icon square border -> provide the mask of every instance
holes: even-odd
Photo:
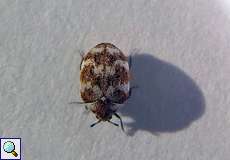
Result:
[[[22,154],[21,156],[22,148],[21,138],[9,137],[5,138],[7,137],[2,138],[4,137],[0,137],[0,147],[1,145],[1,140],[4,139],[19,139],[20,141],[20,159],[9,159],[12,160],[22,160]],[[0,160],[10,160],[8,159],[2,159],[1,154],[0,152]]]

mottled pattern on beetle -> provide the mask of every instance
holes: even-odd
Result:
[[[89,51],[85,57],[84,57],[83,61],[87,61],[89,59],[94,63],[95,63],[96,66],[101,65],[107,65],[112,66],[117,60],[126,61],[127,63],[127,58],[118,48],[111,44],[105,43],[107,44],[103,43],[97,45]]]
[[[114,102],[119,103],[123,103],[128,98],[129,90],[129,67],[128,63],[127,58],[118,48],[111,44],[107,43],[99,44],[90,50],[85,56],[81,65],[81,72],[80,76],[81,86],[81,96],[84,102],[91,102],[99,99],[104,96],[109,98],[113,100]]]

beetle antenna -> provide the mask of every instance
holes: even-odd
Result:
[[[116,126],[120,126],[118,124],[108,120],[108,122]]]
[[[98,121],[90,125],[90,127],[93,127],[97,124],[101,122],[101,120],[98,120]]]
[[[114,114],[120,121],[122,131],[124,131],[123,122],[120,116],[115,112]]]

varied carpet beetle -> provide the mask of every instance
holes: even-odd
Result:
[[[119,118],[122,130],[124,130],[123,125],[122,118],[116,113],[119,104],[123,104],[131,95],[130,82],[130,74],[129,70],[131,61],[116,46],[110,43],[100,43],[94,47],[86,54],[82,56],[82,60],[80,66],[80,94],[84,104],[89,104],[85,107],[94,113],[98,121],[92,124],[91,128],[102,121],[106,121],[111,123],[117,126],[120,126],[115,123],[110,121],[113,115]]]

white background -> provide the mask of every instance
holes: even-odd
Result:
[[[114,160],[118,159],[133,160],[173,160],[228,160],[230,156],[230,95],[230,3],[226,0],[131,0],[122,1],[114,0],[48,0],[0,0],[0,7],[0,137],[21,137],[23,142],[23,152],[25,159],[42,160],[60,159],[67,160],[75,159],[80,160]],[[127,55],[134,53],[132,73],[133,77],[132,83],[139,86],[125,106],[119,111],[125,124],[126,134],[122,133],[121,129],[115,127],[108,123],[102,123],[92,128],[88,127],[97,119],[91,114],[84,114],[84,106],[68,105],[70,101],[79,100],[79,69],[80,57],[78,50],[88,50],[100,42],[112,42]],[[113,121],[120,122],[114,117]]]
[[[20,143],[20,139],[1,139],[1,159],[20,159],[20,146],[21,148]],[[14,150],[18,155],[16,158],[13,154],[9,153],[6,153],[3,148],[4,143],[6,142],[9,141],[13,142],[15,146],[15,150]]]

